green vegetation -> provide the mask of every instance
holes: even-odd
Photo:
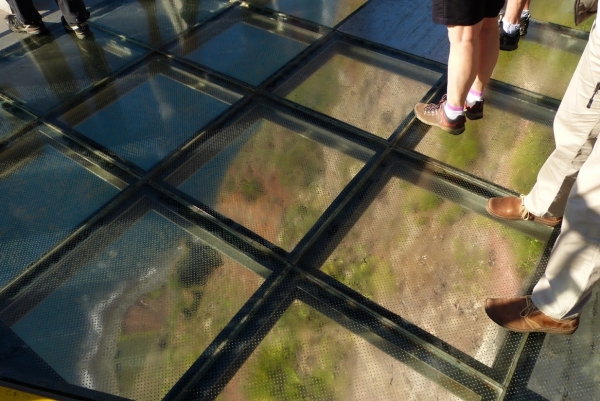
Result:
[[[504,240],[510,241],[518,275],[522,280],[529,278],[533,274],[542,255],[545,245],[546,244],[517,231],[500,225],[500,234]]]
[[[519,146],[516,146],[510,160],[510,177],[509,181],[512,188],[521,193],[528,193],[535,183],[538,172],[554,147],[554,142],[549,140],[549,136],[547,132],[550,128],[537,125],[526,132],[525,136]]]
[[[459,136],[450,135],[440,130],[438,139],[440,143],[440,148],[444,150],[440,159],[453,166],[465,170],[473,164],[481,154],[480,132],[474,128],[474,124],[466,124],[466,129],[464,133]]]
[[[339,327],[328,318],[305,304],[296,301],[284,315],[255,352],[244,368],[250,377],[242,384],[244,393],[251,400],[272,401],[281,400],[331,400],[340,399],[347,383],[348,362],[351,355],[349,347],[353,345],[351,336],[340,336]]]
[[[322,271],[360,293],[370,299],[377,299],[390,293],[396,290],[394,274],[390,263],[378,257],[373,256],[369,256],[361,259],[355,259],[346,262],[340,258],[328,260],[321,268]],[[351,255],[345,255],[351,257]]]

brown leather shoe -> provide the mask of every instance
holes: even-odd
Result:
[[[485,309],[489,318],[502,327],[512,331],[524,333],[529,332],[538,332],[567,335],[574,333],[577,329],[579,324],[579,317],[561,320],[552,318],[541,312],[533,303],[530,295],[516,298],[487,298]]]
[[[536,216],[527,211],[523,203],[524,196],[518,197],[510,196],[512,197],[506,197],[490,198],[487,203],[486,208],[488,213],[496,217],[508,220],[531,220],[549,226],[554,227],[562,222],[562,217],[542,217]]]
[[[461,115],[454,119],[450,119],[446,114],[444,109],[447,99],[446,95],[444,95],[439,103],[431,103],[427,104],[423,103],[418,103],[414,108],[414,112],[417,118],[422,122],[429,125],[438,127],[445,131],[454,135],[458,135],[465,131],[465,123],[466,119],[464,115]]]

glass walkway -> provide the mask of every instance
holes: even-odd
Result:
[[[558,230],[522,221],[506,223],[487,216],[485,204],[489,197],[529,192],[539,168],[554,147],[552,120],[587,39],[591,23],[574,29],[571,1],[533,0],[531,26],[515,52],[502,52],[486,97],[486,118],[468,124],[463,135],[453,136],[418,122],[412,111],[415,102],[438,99],[445,92],[448,43],[445,27],[431,23],[430,2],[403,0],[254,0],[247,2],[216,0],[88,0],[93,37],[82,41],[63,31],[55,4],[48,4],[43,13],[51,34],[33,38],[4,31],[0,32],[0,397],[22,394],[59,400],[600,400],[600,359],[594,354],[600,338],[600,295],[595,294],[585,310],[579,330],[571,337],[515,334],[499,328],[486,317],[483,307],[486,297],[521,295],[530,291],[544,269]]]

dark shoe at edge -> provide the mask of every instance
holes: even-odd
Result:
[[[501,24],[499,28],[500,49],[506,51],[512,51],[517,49],[519,41],[520,35],[520,30],[518,30],[512,34],[509,34],[506,32]]]
[[[474,105],[469,107],[465,102],[465,116],[470,120],[477,120],[483,118],[483,112],[484,100],[480,100],[482,101],[477,101]]]
[[[520,20],[520,36],[523,36],[527,34],[528,27],[529,23],[530,16],[526,16],[528,17],[521,17]]]
[[[10,14],[4,17],[9,28],[12,32],[20,33],[24,33],[34,35],[40,35],[49,32],[45,25],[41,20],[35,23],[30,24],[26,24],[20,21],[15,14]]]
[[[528,220],[536,222],[552,227],[559,225],[562,221],[562,217],[541,217],[534,215],[527,211],[523,203],[523,196],[519,197],[513,197],[500,197],[488,199],[486,209],[488,213],[496,217],[508,220]]]
[[[568,335],[572,334],[577,330],[579,323],[579,317],[568,319],[555,319],[545,314],[538,309],[532,301],[530,295],[514,298],[487,298],[485,306],[485,311],[489,318],[497,324],[511,331],[523,333],[535,332]]]
[[[417,118],[422,122],[429,125],[438,127],[445,131],[454,135],[458,135],[464,132],[466,119],[464,115],[459,116],[454,119],[449,119],[445,112],[444,107],[446,103],[446,95],[444,95],[439,103],[419,103],[414,107],[414,111]]]

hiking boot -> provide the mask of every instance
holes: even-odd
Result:
[[[579,317],[568,319],[556,319],[549,316],[540,311],[531,300],[531,296],[525,296],[514,298],[489,298],[486,300],[485,311],[489,318],[500,326],[512,331],[523,333],[536,332],[567,335],[574,333],[577,329],[579,324]]]
[[[461,115],[454,119],[450,119],[446,114],[444,108],[447,98],[445,94],[439,103],[431,103],[427,104],[423,103],[419,103],[414,107],[414,111],[417,118],[422,122],[429,125],[438,127],[445,131],[454,135],[458,135],[464,132],[466,119],[464,115]]]
[[[484,100],[480,100],[482,101],[478,101],[472,106],[468,106],[465,102],[465,116],[470,120],[477,120],[483,118],[483,112]]]
[[[35,23],[27,24],[24,23],[19,20],[16,15],[10,14],[5,17],[5,19],[10,30],[17,33],[25,33],[33,35],[40,35],[48,32],[48,31],[45,25],[41,20]]]
[[[61,16],[61,21],[65,29],[65,30],[74,32],[78,39],[84,39],[89,36],[91,32],[87,23],[87,22],[72,24],[67,23],[64,17],[65,16]]]
[[[523,36],[527,34],[527,31],[529,23],[530,15],[528,15],[524,17],[522,15],[520,18],[520,28],[519,33],[520,31],[520,36]]]
[[[556,226],[562,222],[562,217],[541,217],[534,215],[527,211],[524,205],[524,196],[522,195],[519,197],[512,196],[508,197],[504,197],[490,198],[487,203],[486,208],[488,213],[496,217],[508,220],[531,220],[552,227]]]
[[[500,25],[499,29],[500,45],[500,49],[506,51],[512,51],[517,49],[520,36],[520,30],[515,31],[513,34],[508,34],[504,29],[502,25]]]

